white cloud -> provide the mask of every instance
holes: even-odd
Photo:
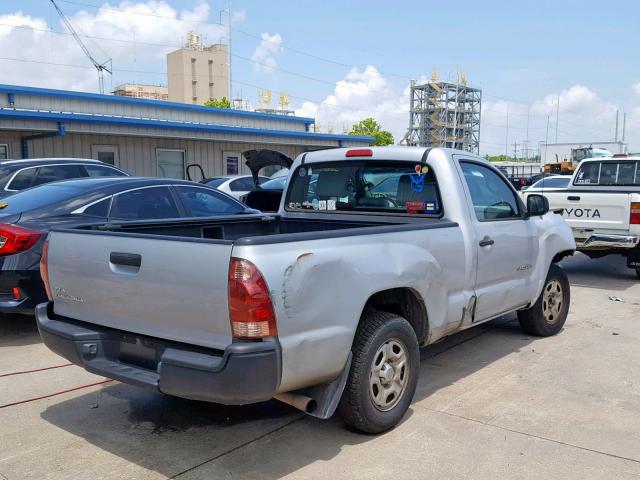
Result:
[[[352,68],[342,80],[337,81],[333,92],[318,104],[308,101],[303,103],[301,107],[296,111],[297,115],[314,117],[322,131],[332,130],[336,133],[340,133],[344,130],[350,130],[352,125],[367,117],[373,117],[382,125],[383,129],[391,130],[397,143],[406,132],[408,119],[409,93],[408,88],[401,92],[396,91],[374,66],[369,65],[363,69]]]
[[[227,36],[227,27],[206,23],[209,19],[209,5],[203,1],[191,9],[178,11],[165,1],[159,0],[123,1],[117,4],[109,5],[109,9],[93,9],[81,10],[68,17],[99,64],[112,58],[114,73],[112,80],[114,86],[119,83],[135,81],[157,83],[166,83],[165,54],[180,46],[188,30],[197,30],[208,43],[216,43]],[[87,91],[98,91],[97,73],[71,35],[54,33],[68,31],[53,12],[48,18],[56,20],[50,26],[44,18],[29,17],[19,10],[13,13],[0,16],[0,24],[8,24],[16,27],[0,26],[0,50],[7,53],[9,57],[85,67],[75,68],[24,62],[3,61],[3,67],[0,71],[0,83],[12,83],[24,85]],[[105,78],[105,85],[110,88],[111,79]],[[33,29],[17,28],[21,26],[28,26]],[[99,38],[85,38],[84,34]],[[152,74],[135,72],[158,72]],[[49,32],[39,30],[55,30]]]
[[[254,67],[256,71],[271,74],[273,74],[277,65],[275,54],[282,50],[282,37],[277,33],[271,35],[267,32],[261,33],[261,42],[255,49],[250,59],[254,62]]]
[[[532,103],[529,110],[529,125],[528,134],[530,155],[534,155],[540,141],[555,142],[557,133],[558,142],[603,142],[613,141],[615,137],[615,127],[616,111],[620,111],[618,139],[622,138],[622,107],[604,99],[596,92],[585,86],[577,84],[559,92],[550,94]],[[513,156],[515,142],[519,156],[523,154],[523,146],[527,136],[527,104],[515,102],[483,100],[482,112],[481,153],[502,154],[506,151]],[[638,129],[633,129],[636,115],[640,124],[640,105],[627,114],[627,132],[626,139],[630,144],[630,149],[638,149],[640,145],[640,136],[636,133]],[[557,110],[559,98],[559,117]],[[509,113],[507,122],[507,105]],[[507,133],[507,123],[510,127]]]
[[[635,93],[635,94],[640,95],[640,81],[632,86],[632,88]]]

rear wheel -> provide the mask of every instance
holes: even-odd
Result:
[[[522,329],[527,333],[538,336],[544,337],[554,335],[560,331],[565,323],[569,308],[570,300],[570,287],[568,279],[565,272],[557,264],[553,263],[550,268],[541,294],[535,304],[526,310],[522,310],[518,312],[518,319]]]
[[[419,370],[419,349],[416,334],[407,320],[394,314],[376,311],[372,311],[365,314],[357,331],[352,350],[353,358],[348,380],[338,408],[339,413],[349,426],[366,433],[381,433],[397,425],[407,410],[415,392]]]

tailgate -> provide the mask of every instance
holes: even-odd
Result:
[[[620,193],[574,192],[568,190],[561,192],[546,193],[551,209],[563,208],[563,216],[571,228],[578,232],[585,230],[598,230],[599,232],[616,233],[628,232],[630,215],[630,194],[622,192]]]
[[[124,331],[208,347],[222,349],[231,343],[231,332],[228,314],[228,269],[232,246],[230,242],[176,240],[149,236],[86,232],[56,231],[49,235],[49,277],[54,299],[54,312],[63,316]]]

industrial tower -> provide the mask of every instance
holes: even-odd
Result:
[[[438,72],[434,72],[430,81],[423,84],[416,84],[415,80],[411,81],[409,129],[400,143],[413,146],[435,147],[439,146],[463,150],[478,154],[479,150],[481,106],[481,89],[468,87],[465,75],[459,74],[457,82],[439,81]]]

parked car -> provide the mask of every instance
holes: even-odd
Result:
[[[337,408],[348,425],[365,432],[378,433],[397,425],[412,401],[420,369],[419,346],[431,344],[450,334],[515,311],[524,331],[547,337],[561,331],[570,306],[570,282],[556,262],[576,249],[570,230],[560,215],[550,214],[544,196],[529,194],[526,207],[511,184],[488,161],[464,151],[410,147],[372,147],[309,152],[298,157],[292,167],[283,203],[277,215],[131,224],[112,223],[52,230],[41,268],[52,302],[37,306],[37,322],[45,344],[55,352],[97,374],[175,396],[227,404],[246,404],[276,398],[318,417],[328,418]],[[396,187],[372,193],[372,185],[395,182]]]
[[[250,175],[243,175],[241,176],[234,176],[214,177],[203,183],[206,185],[215,188],[228,194],[239,200],[244,195],[254,188],[254,178]],[[261,184],[269,180],[269,177],[259,176],[258,179],[259,183]]]
[[[278,211],[280,205],[282,194],[287,182],[288,176],[278,176],[280,177],[273,178],[255,187],[249,192],[241,196],[240,200],[248,206],[252,208],[251,205],[258,204],[262,206],[264,212],[274,212]]]
[[[178,218],[255,213],[230,196],[209,187],[190,182],[156,178],[114,177],[102,177],[49,183],[19,192],[0,203],[0,312],[33,314],[34,306],[47,299],[38,269],[44,240],[48,231],[53,227],[66,227],[83,224],[133,220]]]
[[[122,176],[128,176],[127,173],[113,166],[97,160],[69,158],[43,158],[39,159],[11,160],[0,161],[0,199],[25,189],[54,181],[87,177]]]
[[[568,186],[572,176],[564,175],[552,175],[540,179],[528,187],[522,187],[521,192],[529,191],[531,193],[541,193],[545,191],[555,191],[564,189]]]
[[[640,156],[628,157],[589,158],[582,161],[572,176],[566,189],[555,191],[544,190],[544,194],[552,209],[559,209],[573,231],[578,250],[592,258],[598,258],[606,255],[617,254],[626,257],[628,267],[634,269],[640,279]],[[531,191],[527,190],[524,194],[525,198]]]

